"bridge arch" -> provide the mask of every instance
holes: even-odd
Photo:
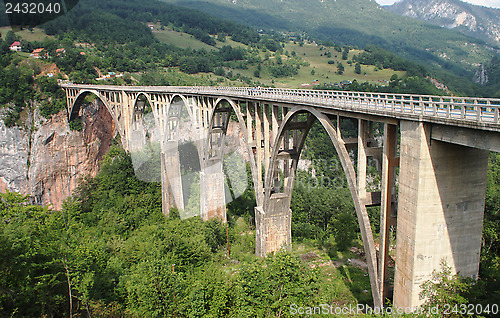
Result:
[[[117,130],[121,137],[125,137],[125,129],[121,124],[119,119],[114,112],[111,106],[105,97],[100,94],[97,90],[85,89],[79,92],[75,99],[73,103],[70,107],[68,111],[68,122],[71,122],[76,119],[79,115],[82,105],[84,101],[87,96],[92,95],[96,96],[103,104],[113,119]]]
[[[161,130],[163,134],[162,147],[162,161],[164,165],[163,174],[165,178],[164,185],[168,194],[164,197],[164,202],[168,202],[169,208],[176,206],[182,219],[200,214],[198,205],[202,198],[196,199],[198,191],[192,191],[192,188],[198,188],[200,181],[200,174],[202,169],[203,149],[203,133],[199,127],[197,118],[194,116],[193,109],[196,105],[185,96],[181,94],[167,95],[164,101],[164,109],[160,111],[159,117],[165,116],[158,119],[162,126]]]
[[[172,94],[174,95],[170,96],[169,103],[169,107],[168,114],[170,110],[170,107],[177,101],[181,101],[186,109],[190,118],[193,123],[196,122],[196,118],[194,116],[192,106],[189,102],[187,98],[183,95],[179,94]]]
[[[149,112],[147,108],[147,104],[149,107],[153,107],[153,103],[149,94],[142,92],[137,95],[137,96],[133,102],[133,119],[135,119],[136,115],[144,114]],[[140,101],[144,101],[145,103],[141,105]]]
[[[226,214],[226,204],[228,199],[231,200],[235,199],[244,192],[248,185],[245,161],[236,151],[227,152],[226,138],[231,118],[236,122],[242,134],[243,142],[239,141],[232,144],[237,148],[242,149],[248,156],[254,186],[257,196],[263,187],[258,185],[263,183],[259,181],[256,166],[256,161],[253,155],[252,148],[248,141],[247,135],[248,131],[244,118],[242,109],[249,107],[248,104],[244,105],[237,103],[231,98],[218,98],[212,103],[213,107],[208,116],[208,126],[204,149],[203,172],[202,188],[206,202],[202,207],[202,217],[205,219],[214,218],[218,218],[224,221],[227,219]],[[230,157],[225,158],[226,154]]]
[[[214,107],[210,113],[209,130],[209,134],[214,133],[215,128],[221,128],[224,137],[226,135],[229,122],[232,114],[234,114],[237,118],[237,122],[241,131],[244,132],[246,128],[244,119],[242,114],[238,106],[232,99],[226,98],[219,98],[214,102]],[[243,136],[248,153],[249,155],[251,149],[248,144],[247,140],[247,136],[243,133]],[[225,118],[219,118],[225,120],[216,123],[217,119],[217,115],[222,113],[226,113]],[[226,104],[230,106],[230,108],[225,108]],[[255,161],[250,158],[254,165]],[[210,150],[210,147],[207,147],[207,150]],[[221,126],[215,126],[218,125],[223,125]],[[206,146],[210,146],[209,144]]]
[[[338,132],[340,128],[335,126],[330,118],[325,114],[313,108],[297,106],[291,109],[286,115],[279,129],[278,136],[275,140],[269,168],[265,180],[265,192],[263,213],[262,217],[265,223],[266,217],[270,217],[278,210],[286,214],[291,213],[290,207],[297,164],[307,136],[313,123],[318,120],[329,136],[338,155],[345,174],[353,201],[363,242],[368,268],[374,304],[380,303],[379,291],[377,277],[377,259],[374,241],[366,206],[362,203],[357,190],[356,171],[345,146]],[[289,175],[281,186],[278,175],[280,156],[292,161],[289,167],[289,171],[283,171]],[[283,147],[285,135],[291,130],[301,130],[300,135],[292,148]],[[280,244],[291,244],[291,232],[284,234],[289,236],[289,240],[282,240]],[[307,117],[306,121],[297,121],[300,115]],[[286,232],[291,230],[291,225],[287,226]]]

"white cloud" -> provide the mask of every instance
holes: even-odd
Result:
[[[465,2],[473,3],[474,4],[486,6],[500,8],[500,0],[465,0]]]
[[[486,6],[491,7],[500,8],[500,0],[463,0],[464,2],[468,2],[474,4]],[[374,0],[378,3],[382,5],[388,5],[392,4],[398,0]]]

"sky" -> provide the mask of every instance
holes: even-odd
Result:
[[[500,0],[462,0],[462,1],[474,4],[480,5],[497,8],[500,8]],[[398,0],[374,0],[378,3],[382,5],[392,4]]]

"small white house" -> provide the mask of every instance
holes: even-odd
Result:
[[[21,43],[18,41],[16,41],[11,44],[10,49],[12,51],[21,51]]]

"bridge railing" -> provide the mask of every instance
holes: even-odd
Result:
[[[312,104],[323,107],[336,107],[354,111],[359,110],[372,111],[389,115],[405,114],[419,116],[444,118],[482,123],[500,124],[500,99],[467,97],[419,95],[362,92],[301,89],[266,88],[256,87],[206,87],[202,86],[182,87],[135,87],[99,86],[103,90],[129,90],[149,92],[171,92],[189,94],[207,94],[240,98],[263,99],[271,99],[277,101],[297,103]],[[62,85],[66,87],[83,87],[91,85]]]
[[[217,94],[237,97],[268,98],[279,100],[286,102],[300,102],[308,104],[316,104],[322,106],[336,106],[353,110],[358,109],[373,110],[391,113],[398,113],[463,120],[470,121],[500,124],[500,99],[467,97],[419,95],[383,93],[340,91],[329,91],[294,89],[268,88],[226,87],[197,87],[195,92]]]

